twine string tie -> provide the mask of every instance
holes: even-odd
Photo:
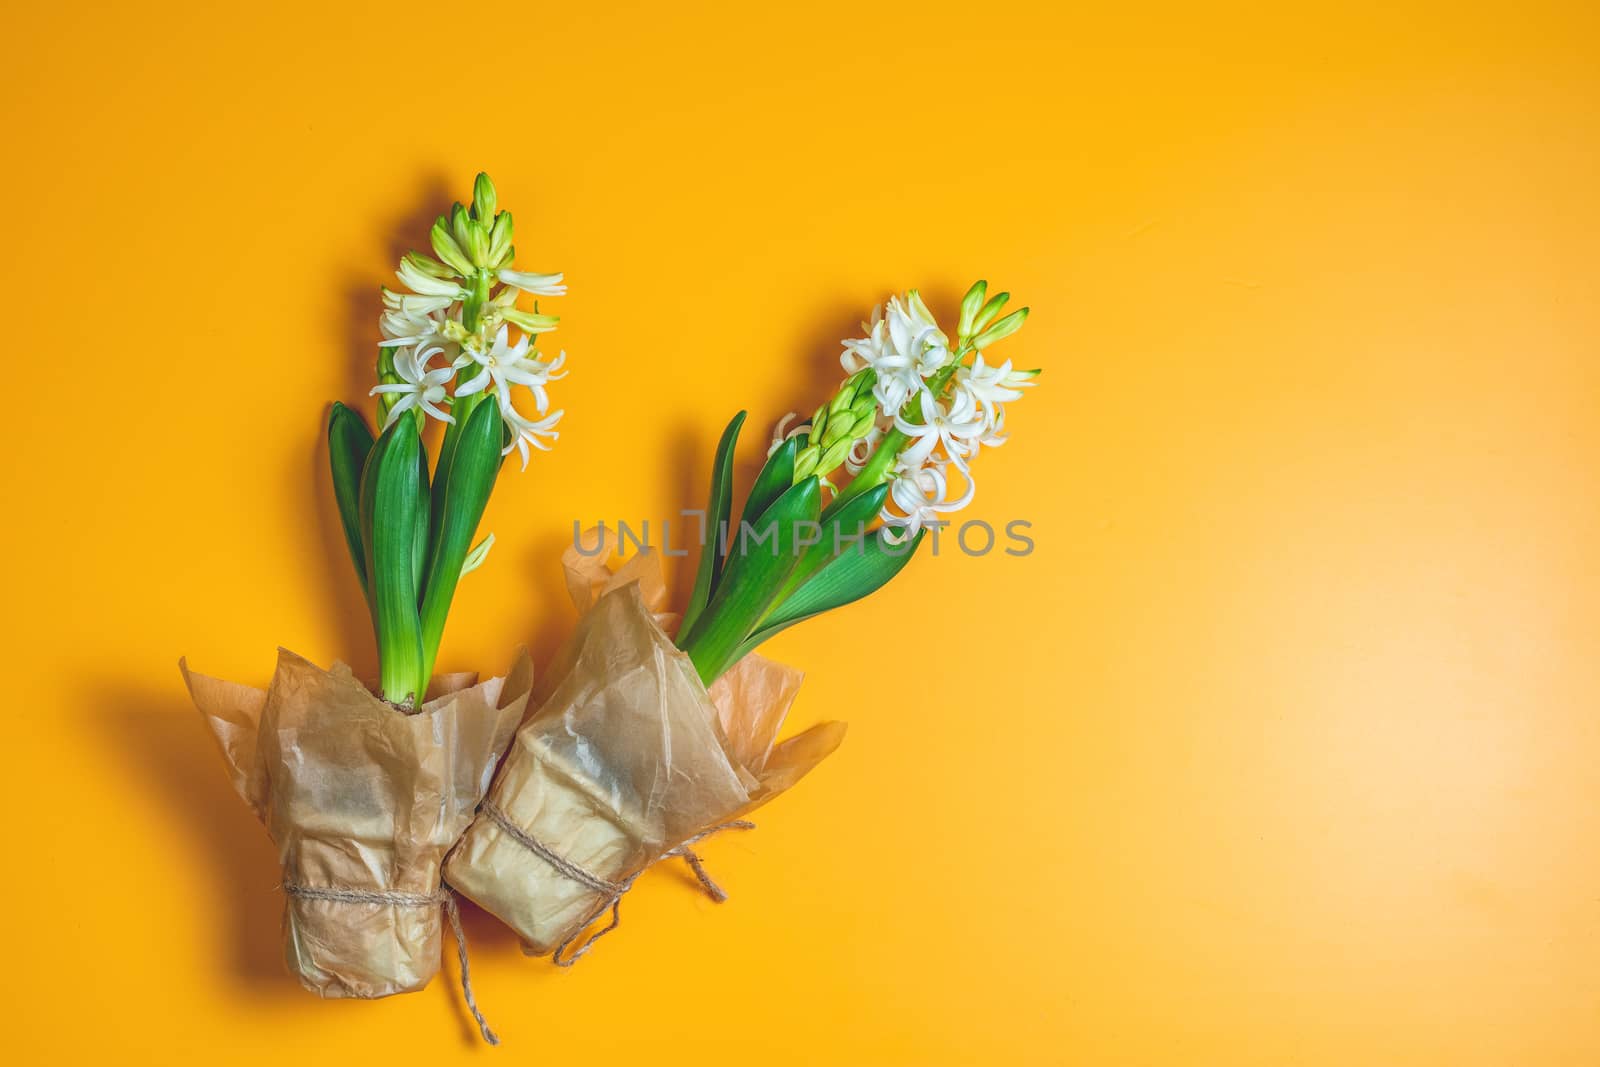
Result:
[[[334,887],[315,887],[286,882],[281,886],[287,895],[303,899],[331,901],[339,903],[389,905],[403,907],[432,907],[442,905],[456,943],[460,970],[460,982],[465,1002],[485,1042],[492,1046],[498,1046],[500,1041],[490,1027],[477,1003],[471,979],[467,942],[455,893],[445,884],[433,894],[422,894],[393,891],[375,891]]]
[[[598,939],[620,926],[620,901],[642,874],[655,864],[670,858],[683,859],[708,897],[719,904],[727,899],[727,894],[708,874],[701,859],[691,846],[724,830],[748,830],[756,828],[754,823],[743,819],[730,820],[695,834],[620,881],[607,880],[555,852],[514,822],[493,801],[485,801],[481,808],[501,830],[519,844],[539,857],[565,877],[602,896],[600,902],[554,950],[550,959],[558,966],[570,967],[585,955]],[[611,913],[608,923],[603,927],[586,935],[585,931],[608,909]],[[524,953],[534,954],[525,946]]]

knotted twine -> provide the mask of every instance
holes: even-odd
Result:
[[[304,899],[333,901],[342,903],[391,905],[405,907],[430,907],[442,905],[457,945],[461,985],[465,1001],[472,1016],[478,1025],[483,1039],[493,1047],[500,1043],[477,1004],[471,981],[467,944],[456,896],[446,884],[435,893],[429,894],[361,890],[329,887],[314,887],[286,882],[281,886],[287,895]]]
[[[554,950],[550,959],[558,966],[570,967],[589,951],[597,940],[620,925],[620,901],[641,875],[657,862],[675,857],[684,859],[706,893],[714,902],[721,903],[727,899],[727,893],[711,879],[699,857],[690,846],[716,833],[730,829],[748,830],[756,828],[754,822],[738,819],[728,821],[695,834],[622,880],[615,882],[604,879],[555,852],[515,823],[493,801],[485,800],[480,808],[513,840],[539,857],[565,877],[602,896],[602,900]],[[585,930],[608,909],[612,914],[606,926],[584,937]],[[578,947],[564,959],[564,953],[576,940]],[[525,945],[525,954],[532,954]]]

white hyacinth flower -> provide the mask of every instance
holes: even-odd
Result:
[[[524,385],[533,392],[538,410],[542,414],[548,409],[548,398],[544,387],[549,381],[561,379],[565,374],[555,374],[565,359],[564,351],[553,362],[545,363],[529,358],[531,338],[524,334],[515,345],[509,344],[507,327],[502,326],[497,332],[489,349],[485,351],[474,345],[468,345],[463,358],[477,364],[481,371],[457,389],[456,396],[473,395],[492,386],[499,398],[503,411],[512,409],[510,389],[511,385]]]
[[[997,447],[1009,439],[1004,431],[1005,419],[1005,404],[1020,399],[1023,390],[1034,386],[1038,371],[1013,371],[1010,359],[994,367],[986,364],[981,353],[975,353],[972,365],[959,368],[954,376],[953,389],[958,401],[977,408],[983,416],[983,426],[980,432],[968,435],[966,460],[976,457],[980,446]]]
[[[939,370],[951,357],[947,339],[916,292],[912,289],[905,298],[891,297],[886,306],[875,309],[871,321],[862,325],[866,337],[843,342],[845,351],[841,356],[841,364],[847,372],[853,373],[871,366],[878,376],[874,392],[884,416],[897,416],[911,398],[926,393],[926,379]]]
[[[935,463],[924,465],[908,462],[903,452],[897,465],[889,494],[889,499],[881,513],[885,526],[884,537],[892,543],[901,543],[915,536],[924,526],[940,521],[940,516],[963,508],[973,499],[976,484],[968,477],[965,491],[958,500],[948,500],[949,486],[941,465]]]
[[[942,446],[944,456],[965,472],[967,456],[971,453],[971,442],[987,433],[988,423],[970,394],[956,394],[948,406],[941,401],[924,398],[922,423],[912,423],[897,414],[894,426],[912,440],[901,453],[901,461],[919,467],[930,459],[935,449]]]
[[[537,411],[544,416],[549,406],[549,401],[545,387],[548,382],[559,380],[566,377],[566,372],[556,373],[564,363],[567,354],[562,350],[555,359],[547,363],[537,360],[525,360],[522,364],[507,369],[506,376],[511,382],[522,385],[530,390],[534,397]]]
[[[1014,371],[1009,359],[994,367],[988,366],[981,353],[975,353],[971,366],[962,366],[955,373],[954,386],[957,391],[969,394],[975,404],[982,408],[991,423],[996,421],[1000,405],[1020,399],[1023,390],[1034,386],[1038,371]]]
[[[469,345],[461,358],[462,365],[472,362],[480,367],[479,372],[456,389],[457,397],[473,395],[492,388],[498,400],[502,418],[513,433],[513,442],[503,450],[507,455],[514,447],[520,452],[525,470],[529,457],[529,444],[541,450],[550,450],[542,438],[554,439],[559,435],[553,430],[562,412],[537,420],[529,419],[516,410],[510,389],[516,385],[526,387],[533,395],[538,414],[546,415],[549,403],[545,385],[566,375],[556,373],[565,360],[564,352],[548,364],[529,357],[531,338],[524,334],[515,345],[509,343],[507,327],[501,326],[488,350]]]
[[[441,346],[449,343],[446,326],[449,321],[449,301],[437,307],[406,303],[417,298],[403,296],[384,290],[385,310],[378,324],[385,340],[379,341],[379,347]]]
[[[556,440],[560,435],[554,428],[564,414],[563,410],[558,410],[546,417],[538,420],[530,420],[509,408],[503,408],[507,424],[513,429],[514,441],[505,447],[502,454],[507,456],[514,448],[521,454],[522,469],[526,470],[530,455],[529,444],[542,451],[550,451],[550,445],[544,443],[543,439]]]
[[[396,273],[399,280],[415,293],[424,296],[443,298],[453,301],[464,299],[467,293],[454,278],[440,277],[419,268],[409,255],[403,259]]]
[[[966,458],[968,463],[978,455],[981,447],[998,447],[1008,441],[1008,435],[1004,433],[1005,417],[1004,408],[996,409],[995,418],[987,421],[983,433],[966,441],[968,452]]]
[[[844,466],[851,475],[859,474],[871,458],[886,431],[882,418],[873,425],[864,436],[855,440],[844,460]]]
[[[887,328],[883,315],[882,305],[873,308],[869,321],[860,324],[865,337],[855,339],[848,339],[841,342],[844,350],[840,358],[841,365],[847,374],[854,374],[869,366],[875,367],[886,351],[888,343]]]
[[[498,280],[503,284],[533,295],[554,296],[566,295],[567,287],[563,282],[564,273],[560,272],[546,274],[519,271],[507,268],[498,271]]]
[[[456,367],[447,365],[430,369],[428,365],[435,357],[443,354],[443,349],[418,347],[414,349],[402,349],[394,356],[393,367],[403,382],[377,385],[368,395],[402,394],[390,409],[385,428],[413,407],[419,407],[428,415],[447,423],[454,422],[453,416],[437,405],[447,401],[445,385],[455,376]]]
[[[400,312],[406,315],[426,315],[449,309],[454,301],[449,296],[428,296],[406,293],[398,293],[383,287],[382,296],[386,312]]]

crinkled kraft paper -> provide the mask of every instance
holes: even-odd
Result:
[[[707,692],[687,656],[673,645],[656,613],[666,600],[656,559],[644,552],[612,575],[601,558],[569,549],[563,561],[574,600],[585,615],[548,675],[552,688],[535,715],[519,730],[489,798],[515,826],[561,859],[606,882],[621,883],[698,833],[749,812],[788,788],[836,748],[844,735],[844,723],[825,722],[783,742],[775,740],[802,680],[799,672],[750,654]],[[612,895],[573,880],[481,812],[446,861],[445,877],[454,888],[512,926],[534,954],[549,953],[573,937],[611,903]]]
[[[287,650],[280,650],[276,671],[266,691],[203,676],[180,664],[195,703],[218,740],[235,787],[265,825],[279,851],[285,886],[426,898],[439,894],[441,860],[473,815],[528,704],[533,670],[525,652],[519,652],[507,676],[474,684],[472,674],[436,678],[433,699],[409,714],[375,697],[342,663],[326,671]],[[292,894],[286,896],[284,930],[287,965],[305,987],[325,997],[379,997],[423,988],[442,963],[440,905],[321,899]]]

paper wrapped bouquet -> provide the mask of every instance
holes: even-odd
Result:
[[[799,689],[800,673],[753,655],[708,690],[685,654],[674,645],[657,619],[665,597],[654,555],[640,556],[619,576],[570,549],[564,563],[583,618],[552,674],[554,688],[518,735],[486,803],[445,866],[451,885],[515,929],[530,951],[570,963],[587,949],[578,936],[609,909],[615,926],[620,898],[648,866],[671,855],[695,859],[688,849],[698,838],[734,823],[796,782],[841,743],[843,723],[821,723],[780,744],[776,737]]]

